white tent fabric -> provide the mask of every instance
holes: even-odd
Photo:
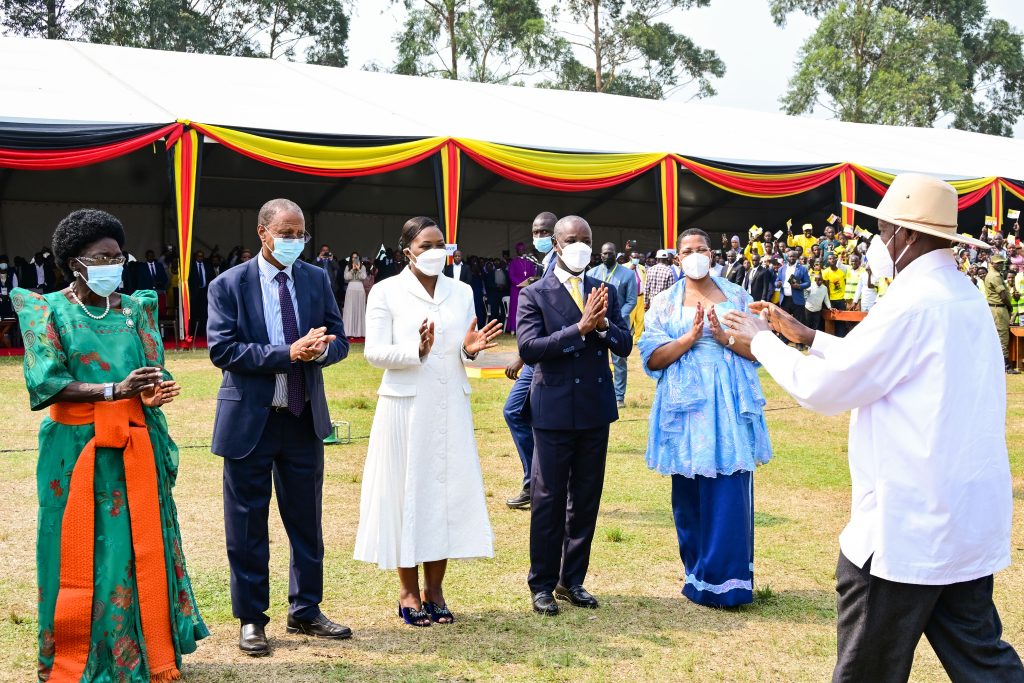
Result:
[[[996,176],[1024,180],[1024,141],[940,128],[911,128],[855,124],[691,103],[666,102],[597,94],[492,85],[402,76],[258,59],[191,54],[22,38],[0,38],[0,120],[63,123],[164,123],[179,119],[229,126],[336,135],[453,136],[551,150],[622,152],[672,152],[711,160],[754,165],[812,164],[850,162],[889,172],[919,171],[951,179]]]

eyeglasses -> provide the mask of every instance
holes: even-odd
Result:
[[[283,239],[296,240],[300,239],[307,244],[312,240],[312,236],[308,231],[304,231],[301,235],[281,234],[275,234],[271,229],[266,226],[259,226],[264,228],[271,237],[279,239]]]
[[[126,260],[124,257],[113,257],[115,258],[98,257],[94,258],[90,257],[75,257],[81,264],[87,267],[112,266],[123,265]]]

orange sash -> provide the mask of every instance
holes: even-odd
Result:
[[[79,683],[84,672],[90,649],[94,583],[94,479],[96,448],[123,449],[124,464],[140,616],[151,681],[166,681],[179,679],[171,630],[171,619],[155,460],[140,398],[111,402],[85,403],[57,403],[50,407],[50,419],[64,425],[95,425],[95,437],[83,448],[72,473],[62,525],[59,590],[54,615],[55,658],[49,683]]]

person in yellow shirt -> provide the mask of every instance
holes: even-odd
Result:
[[[846,291],[846,272],[839,266],[837,253],[833,252],[828,257],[828,264],[822,273],[822,277],[828,288],[830,306],[833,311],[846,311],[845,295]],[[835,329],[837,337],[844,337],[847,331],[847,325],[840,321],[836,321]]]
[[[756,253],[763,259],[766,254],[766,250],[762,241],[763,233],[763,229],[755,225],[749,231],[749,244],[744,248],[743,253],[744,257],[748,264],[752,264],[752,256]]]
[[[802,226],[802,234],[798,236],[793,236],[791,227],[788,228],[790,234],[787,239],[787,245],[790,247],[798,247],[802,249],[803,255],[809,258],[811,257],[812,247],[817,244],[818,240],[813,235],[813,227],[811,223],[807,223]]]
[[[850,253],[848,257],[849,261],[846,271],[846,282],[845,297],[848,310],[859,310],[859,305],[854,307],[853,302],[860,279],[865,270],[861,263],[861,256],[855,251]]]

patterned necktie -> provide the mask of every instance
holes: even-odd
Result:
[[[584,303],[579,289],[579,285],[581,282],[581,278],[573,276],[567,279],[571,285],[570,292],[574,301],[579,308],[581,312],[584,310]]]
[[[290,293],[287,286],[288,275],[282,271],[274,277],[277,282],[283,329],[286,344],[291,345],[299,338],[297,320]],[[289,368],[287,382],[287,403],[289,411],[296,417],[300,416],[304,408],[305,400],[305,393],[303,368],[301,363],[293,362]]]

